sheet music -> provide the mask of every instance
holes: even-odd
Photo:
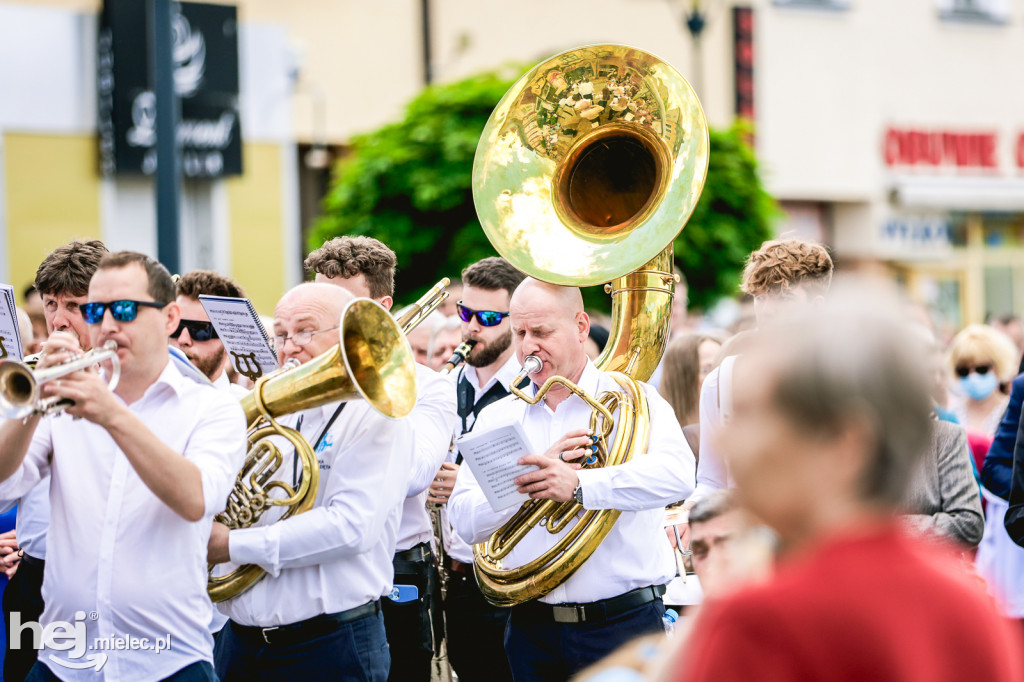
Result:
[[[528,494],[518,492],[513,479],[538,467],[530,465],[519,465],[518,460],[523,456],[536,453],[519,423],[513,423],[480,433],[470,431],[455,442],[474,475],[493,510],[497,512],[521,504],[530,498]]]
[[[6,284],[0,284],[0,329],[0,360],[23,360],[23,350],[16,310],[14,290],[13,286]]]
[[[253,381],[278,367],[277,358],[264,328],[249,299],[201,295],[200,300],[228,354],[235,371]]]

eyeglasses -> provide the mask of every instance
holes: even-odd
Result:
[[[97,324],[101,322],[108,307],[115,321],[122,322],[133,322],[138,315],[139,306],[161,309],[170,304],[151,301],[119,300],[109,302],[93,302],[82,304],[80,308],[84,321],[88,324]]]
[[[179,338],[182,332],[187,329],[192,340],[199,342],[206,341],[219,338],[211,321],[204,321],[181,319],[178,327],[174,332],[170,334],[170,338],[176,339]]]
[[[955,367],[955,371],[956,375],[961,378],[966,378],[972,371],[980,375],[986,375],[992,369],[992,365],[988,364],[981,364],[983,365],[969,366],[964,365]]]
[[[310,343],[313,336],[322,333],[339,329],[339,325],[325,329],[312,331],[313,330],[305,330],[297,332],[291,336],[281,335],[274,336],[274,350],[281,351],[290,339],[295,346],[304,346]]]
[[[491,327],[500,324],[503,319],[509,315],[509,312],[486,311],[477,311],[464,306],[460,300],[456,305],[458,314],[461,320],[466,323],[470,322],[475,315],[479,323],[485,327]]]

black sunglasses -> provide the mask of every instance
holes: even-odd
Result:
[[[97,324],[101,322],[108,307],[114,319],[120,322],[131,322],[135,320],[138,314],[139,306],[161,309],[165,307],[170,303],[162,303],[151,301],[118,300],[109,302],[93,302],[82,304],[80,308],[84,321],[88,324]]]
[[[986,375],[993,367],[989,364],[983,364],[972,367],[970,366],[956,366],[955,371],[956,375],[961,378],[966,378],[972,371],[977,373],[979,375]]]
[[[187,329],[192,340],[199,342],[206,341],[219,338],[211,322],[207,321],[189,320],[181,319],[178,328],[169,337],[175,339],[179,338],[182,332]]]
[[[471,309],[465,306],[459,301],[456,306],[459,317],[463,322],[469,323],[475,315],[480,324],[485,327],[491,327],[500,324],[503,319],[509,315],[509,312],[486,311],[479,311]]]

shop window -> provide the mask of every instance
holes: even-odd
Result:
[[[944,20],[1001,24],[1008,22],[1010,11],[1010,0],[937,0],[940,17]]]
[[[982,232],[985,248],[992,249],[1017,248],[1024,246],[1024,216],[1017,215],[985,215]]]
[[[1014,295],[1014,272],[1011,266],[990,266],[984,268],[984,289],[985,315],[998,317],[1010,314],[1020,314],[1020,310]]]

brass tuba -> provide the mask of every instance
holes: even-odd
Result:
[[[282,519],[310,510],[315,501],[319,483],[319,467],[314,450],[300,433],[277,423],[277,417],[332,402],[364,399],[385,416],[397,418],[407,415],[413,408],[416,398],[416,371],[410,348],[398,323],[376,302],[366,299],[355,299],[346,306],[340,319],[338,345],[302,366],[286,368],[258,380],[254,390],[241,400],[249,425],[249,448],[244,465],[229,496],[226,510],[215,519],[233,529],[251,527],[271,507],[286,507]],[[260,580],[266,574],[258,565],[244,565],[225,575],[216,575],[212,566],[207,587],[212,601],[219,602],[236,596]],[[283,437],[294,448],[302,469],[301,481],[296,488],[272,478],[285,457],[271,436]]]
[[[585,466],[615,465],[646,450],[650,423],[643,387],[637,382],[647,380],[657,366],[667,341],[674,284],[671,244],[692,213],[702,190],[707,171],[709,143],[707,125],[700,103],[687,81],[669,64],[642,50],[618,45],[594,45],[558,54],[535,66],[512,87],[495,108],[480,138],[473,170],[474,201],[482,227],[495,249],[517,268],[538,279],[558,285],[583,286],[602,284],[613,299],[610,341],[595,364],[613,377],[622,390],[591,398],[564,377],[551,377],[532,398],[513,388],[518,398],[537,403],[552,384],[561,383],[582,397],[594,410],[590,428],[598,435],[597,452]],[[618,510],[585,511],[576,503],[529,500],[503,528],[475,548],[475,572],[482,592],[492,604],[507,606],[544,596],[568,578],[588,559],[618,519]],[[505,569],[501,562],[524,535],[538,524],[561,536],[551,550],[519,567]],[[617,421],[614,442],[606,442]]]

